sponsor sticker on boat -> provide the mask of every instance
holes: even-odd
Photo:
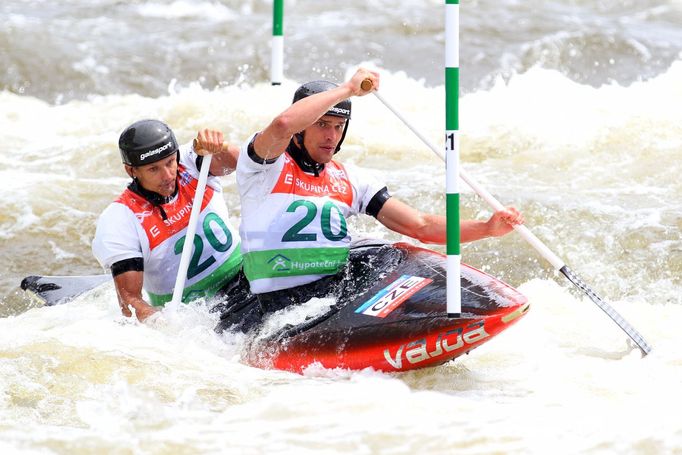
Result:
[[[355,312],[381,318],[385,317],[406,300],[433,281],[432,279],[408,275],[403,275],[388,286],[383,289],[370,299],[361,305]]]

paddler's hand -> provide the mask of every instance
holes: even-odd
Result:
[[[222,132],[218,130],[205,129],[198,132],[197,136],[193,142],[194,151],[199,155],[218,154],[228,149],[228,144],[224,142],[224,136]]]
[[[159,309],[150,305],[146,304],[144,305],[137,305],[135,308],[135,313],[137,318],[140,322],[144,322],[150,317],[159,311]]]
[[[506,207],[505,209],[495,212],[486,223],[489,236],[494,237],[504,236],[513,230],[513,226],[523,224],[525,220],[522,214],[514,207]]]
[[[349,88],[353,96],[364,96],[379,88],[380,80],[379,72],[371,71],[364,68],[359,68],[350,80],[346,82],[347,87]],[[371,83],[369,85],[367,81]]]

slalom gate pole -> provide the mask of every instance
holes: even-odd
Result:
[[[271,85],[281,85],[283,78],[283,24],[284,0],[273,0],[273,18],[272,41],[271,66]]]
[[[461,285],[460,281],[461,269],[459,191],[458,182],[460,153],[459,148],[459,0],[446,0],[445,17],[445,96],[446,122],[445,129],[446,185],[446,217],[447,241],[446,245],[447,261],[447,313],[449,317],[455,318],[461,316]]]
[[[555,254],[524,225],[514,225],[514,230],[556,269],[561,273],[575,286],[587,295],[597,306],[619,326],[638,347],[645,357],[652,349],[640,333],[612,307],[598,296],[595,291],[566,265],[564,261]],[[418,130],[396,109],[384,99],[377,90],[372,93],[429,148],[442,159],[446,160],[445,154]],[[460,168],[459,175],[468,185],[496,211],[504,209],[502,204],[470,175],[464,169]]]

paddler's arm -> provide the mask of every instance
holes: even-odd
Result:
[[[135,309],[135,313],[138,320],[142,322],[157,311],[158,309],[150,305],[142,298],[143,276],[143,272],[131,270],[114,276],[114,282],[120,307],[124,316],[131,317],[132,313],[131,307]]]
[[[326,113],[331,107],[352,96],[363,96],[372,92],[361,89],[361,84],[366,79],[371,79],[374,88],[378,88],[379,82],[379,73],[359,68],[350,80],[334,88],[304,98],[294,103],[279,115],[261,132],[254,138],[254,152],[263,160],[272,161],[284,153],[293,135],[312,125]]]
[[[217,130],[204,129],[198,132],[196,139],[194,140],[193,147],[196,153],[200,155],[213,154],[209,170],[211,175],[218,176],[228,175],[236,169],[237,161],[239,154],[239,148],[224,141],[224,136],[222,132]]]
[[[401,234],[409,236],[425,243],[446,244],[446,218],[442,216],[423,213],[407,205],[394,197],[390,197],[384,204],[377,216],[377,220],[390,229]],[[487,221],[469,220],[460,220],[460,242],[465,243],[485,238],[502,236],[512,231],[514,225],[523,223],[523,216],[514,207],[509,207],[494,213]]]

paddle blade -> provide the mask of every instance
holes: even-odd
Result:
[[[645,356],[650,352],[652,348],[644,339],[641,334],[624,319],[617,311],[604,301],[578,276],[565,265],[559,270],[563,275],[577,287],[582,291],[619,326],[637,345]]]

